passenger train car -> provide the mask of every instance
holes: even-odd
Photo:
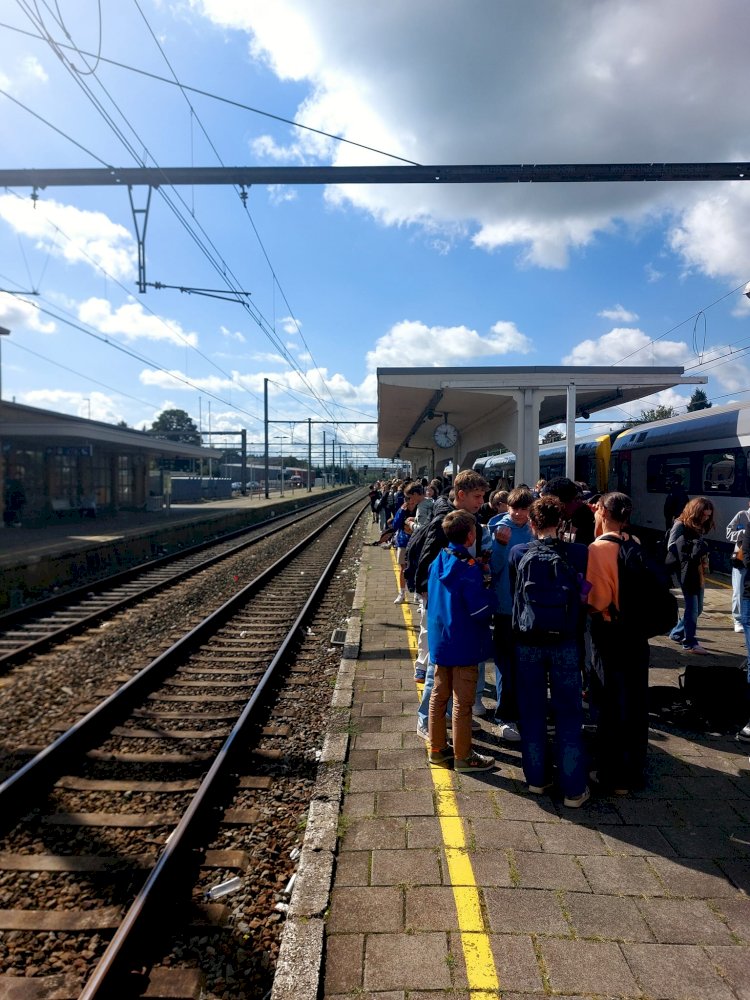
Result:
[[[714,502],[716,527],[708,539],[713,555],[712,568],[725,568],[733,546],[726,541],[726,525],[739,510],[746,508],[750,497],[750,402],[706,409],[608,434],[590,435],[577,439],[575,453],[575,479],[587,482],[598,492],[621,490],[633,498],[634,508],[631,520],[634,528],[645,543],[653,543],[662,538],[665,532],[664,505],[671,481],[679,480],[691,498],[706,496]],[[513,487],[516,457],[509,452],[478,459],[473,465],[494,486]],[[540,477],[548,480],[565,474],[565,445],[563,441],[540,447]]]
[[[670,482],[678,479],[691,497],[706,496],[714,503],[716,528],[708,537],[712,550],[728,555],[732,546],[726,542],[726,525],[738,511],[747,507],[750,490],[750,402],[706,409],[632,428],[619,433],[612,448],[609,488],[623,491],[632,497],[634,504],[632,523],[648,539],[663,535],[666,528],[663,509]]]
[[[617,432],[591,434],[577,438],[575,449],[575,481],[588,483],[595,492],[604,492],[607,488],[612,440],[617,436]],[[501,454],[477,459],[472,467],[484,476],[493,488],[512,489],[515,484],[515,453],[507,452]],[[535,479],[541,478],[548,480],[565,475],[566,461],[566,443],[565,440],[539,446],[539,474]]]

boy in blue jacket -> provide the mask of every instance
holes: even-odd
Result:
[[[441,550],[430,566],[428,583],[427,628],[430,658],[435,664],[435,681],[429,704],[430,765],[455,768],[458,772],[485,771],[495,766],[494,758],[476,753],[471,746],[471,716],[478,676],[478,663],[487,657],[491,648],[490,622],[493,604],[493,593],[484,586],[482,569],[466,549],[475,543],[476,525],[474,515],[458,509],[447,514],[441,524],[449,545]],[[453,694],[452,726],[453,752],[447,745],[446,706]]]

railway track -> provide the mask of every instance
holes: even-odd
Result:
[[[203,542],[101,580],[96,581],[0,616],[0,674],[34,656],[46,651],[108,618],[224,560],[237,555],[264,540],[286,530],[292,525],[324,516],[327,509],[334,509],[343,502],[340,497],[307,507],[302,512],[280,515],[231,533],[218,540]]]
[[[224,831],[256,825],[262,810],[257,801],[269,779],[262,772],[269,762],[278,761],[290,734],[288,723],[266,719],[267,706],[297,648],[319,644],[309,625],[357,521],[350,509],[331,517],[71,727],[0,785],[0,872],[14,874],[0,879],[0,950],[8,951],[0,965],[13,972],[0,980],[0,995],[37,996],[46,974],[56,974],[58,995],[92,998],[147,995],[198,996],[197,978],[165,968],[153,979],[137,974],[146,957],[164,950],[164,936],[155,929],[194,922],[210,934],[226,917],[224,903],[204,901],[203,892],[213,884],[245,878],[242,850],[204,847],[215,839],[226,844]],[[305,663],[292,668],[282,698],[294,706]],[[74,973],[61,973],[54,945],[61,941],[63,953],[73,956]],[[253,757],[246,749],[254,736],[262,741]],[[19,951],[35,958],[20,967]],[[249,796],[257,805],[244,807]]]

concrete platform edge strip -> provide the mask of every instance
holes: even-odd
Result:
[[[350,736],[346,733],[336,732],[336,720],[332,719],[325,737],[293,891],[281,943],[270,1000],[318,1000],[325,938],[325,923],[333,881],[339,817]],[[361,615],[353,612],[348,624],[344,649],[347,654],[341,659],[331,702],[332,711],[351,707],[357,654],[360,646],[362,628]]]

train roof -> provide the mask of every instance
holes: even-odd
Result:
[[[668,444],[673,445],[728,438],[735,438],[750,434],[750,403],[736,403],[692,412],[643,425],[638,425],[622,432],[616,439],[613,445],[613,453],[627,449],[631,450]]]
[[[477,459],[472,467],[478,471],[483,472],[492,468],[503,467],[516,462],[516,455],[510,451],[499,454],[487,456]],[[599,442],[614,435],[610,432],[590,432],[590,433],[576,437],[576,449],[579,454],[583,451],[594,451]],[[566,439],[539,446],[539,452],[540,458],[558,453],[564,453],[566,449]]]

